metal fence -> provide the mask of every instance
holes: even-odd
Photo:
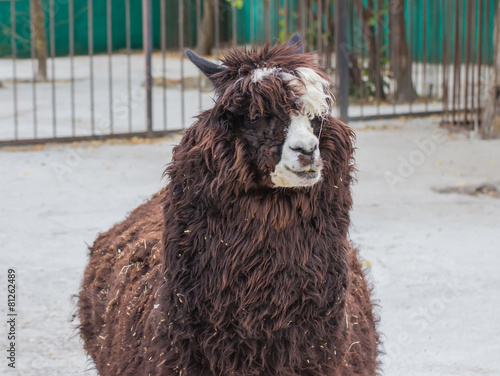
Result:
[[[349,119],[437,114],[441,115],[443,123],[459,125],[477,129],[479,125],[484,92],[492,76],[493,36],[494,14],[499,2],[491,0],[413,0],[388,2],[379,0],[360,1],[352,1],[349,10],[349,33],[351,42],[347,49],[350,55],[349,64],[369,73],[363,77],[354,77],[354,90],[349,111]],[[391,33],[402,33],[407,41],[407,51],[402,54]],[[405,58],[411,63],[407,72],[410,78],[401,77],[399,62]],[[395,27],[401,16],[405,21],[404,27],[399,29]],[[397,96],[401,88],[408,93],[402,99]],[[364,7],[352,5],[363,2]],[[352,102],[359,104],[353,109]]]
[[[156,136],[184,129],[199,111],[211,107],[210,85],[184,57],[184,46],[195,47],[200,38],[205,17],[212,17],[214,42],[211,58],[216,59],[224,48],[284,40],[296,30],[304,34],[309,51],[316,51],[320,64],[337,85],[339,106],[334,114],[348,120],[441,114],[444,122],[475,128],[479,128],[484,89],[489,79],[493,52],[493,22],[497,1],[489,0],[254,0],[242,2],[231,0],[108,0],[101,2],[85,0],[85,8],[80,0],[30,0],[27,8],[24,0],[0,0],[0,7],[9,4],[9,20],[0,20],[0,27],[9,42],[0,42],[0,47],[9,44],[11,55],[0,59],[0,146],[54,141],[58,142],[113,137]],[[100,30],[105,25],[106,49],[96,48],[95,24],[98,18]],[[44,22],[45,44],[41,49],[39,22],[41,16]],[[82,27],[86,34],[86,52],[74,41],[82,39]],[[137,50],[136,36],[140,24],[143,49]],[[39,72],[47,53],[47,78]],[[398,41],[393,34],[399,26]]]

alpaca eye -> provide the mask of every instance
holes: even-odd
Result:
[[[319,133],[320,129],[321,129],[323,120],[321,118],[317,117],[315,117],[315,118],[311,120],[311,124],[315,133]]]
[[[248,123],[253,124],[254,124],[260,120],[261,118],[260,116],[256,115],[252,116],[249,114],[248,113],[245,117],[245,119]]]

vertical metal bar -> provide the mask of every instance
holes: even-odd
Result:
[[[317,5],[316,9],[317,13],[317,51],[319,59],[319,65],[321,66],[323,65],[322,46],[322,2],[321,0],[317,0]]]
[[[152,110],[152,71],[151,67],[153,38],[152,35],[152,9],[151,4],[152,0],[142,0],[143,22],[143,47],[145,58],[145,79],[146,101],[146,120],[147,132],[149,136],[152,136],[153,129]]]
[[[325,62],[324,67],[326,71],[329,71],[331,67],[331,41],[330,34],[331,36],[330,29],[330,5],[329,0],[325,0],[325,29],[326,41],[325,52],[327,55],[323,62]]]
[[[467,126],[468,122],[468,107],[469,99],[468,97],[469,93],[469,89],[468,85],[469,81],[470,61],[470,55],[471,35],[472,31],[471,30],[471,12],[472,14],[471,5],[471,0],[465,0],[466,4],[465,27],[465,36],[466,40],[465,53],[465,81],[464,85],[465,89],[464,112],[464,125]]]
[[[250,5],[251,9],[250,10],[250,41],[252,45],[254,44],[255,40],[255,18],[254,9],[255,5],[254,0],[251,0]]]
[[[185,127],[185,93],[184,72],[184,49],[183,51],[184,43],[184,0],[179,0],[179,43],[180,61],[181,83],[181,117],[182,129],[186,128]]]
[[[288,38],[288,0],[284,0],[284,31],[285,39]]]
[[[477,28],[477,3],[474,1],[472,5],[472,22],[471,29],[473,34],[472,47],[472,54],[471,61],[472,59],[471,72],[471,119],[474,125],[474,132],[477,132],[477,123],[475,117],[476,112],[475,93],[475,88],[476,84],[475,75],[474,63],[477,63],[476,49],[475,47],[477,44],[477,36],[476,32]]]
[[[75,119],[75,90],[74,67],[74,13],[74,0],[68,0],[69,22],[69,44],[70,66],[70,84],[71,106],[71,118],[72,132],[72,136],[75,136],[76,132]]]
[[[376,36],[374,36],[375,43],[376,65],[376,87],[377,115],[380,116],[381,92],[381,82],[380,78],[381,74],[380,63],[381,53],[380,55],[381,41],[381,34],[382,36],[381,27],[382,22],[381,19],[381,0],[377,0],[376,23]],[[373,13],[375,13],[375,9],[372,9]]]
[[[493,39],[494,31],[490,26],[490,16],[491,4],[490,0],[486,0],[485,7],[485,33],[486,31],[484,42],[485,64],[484,74],[488,75],[489,65],[488,59],[491,51],[492,40],[489,38]]]
[[[300,13],[301,11],[301,31],[304,38],[308,37],[307,36],[307,4],[307,0],[300,0],[301,8]]]
[[[428,112],[428,99],[427,76],[427,17],[428,7],[427,0],[423,0],[423,7],[422,30],[422,37],[423,41],[422,45],[423,51],[422,50],[423,70],[423,82],[425,107],[425,111]]]
[[[201,14],[201,7],[200,0],[196,0],[196,16],[197,22],[196,26],[197,30],[197,44],[200,39]],[[202,109],[202,79],[201,72],[202,71],[198,70],[198,95],[199,111],[203,110]]]
[[[185,22],[184,35],[184,40],[187,41],[187,44],[191,43],[193,39],[192,34],[192,29],[191,25],[192,23],[191,21],[193,0],[189,0],[189,1],[184,0],[183,4],[184,8],[184,14],[190,15],[183,21]]]
[[[483,54],[484,52],[483,60],[485,64],[483,71],[483,79],[484,85],[486,90],[488,90],[488,84],[487,80],[490,78],[488,75],[491,67],[489,65],[489,57],[492,56],[492,52],[491,48],[493,44],[494,29],[494,25],[492,25],[490,17],[491,13],[491,0],[486,0],[485,5],[485,33],[483,41]],[[483,132],[487,131],[483,127]],[[488,99],[487,95],[485,99]]]
[[[37,14],[35,14],[33,3],[33,0],[30,0],[30,39],[31,45],[30,43],[32,66],[32,88],[33,126],[33,138],[36,139],[37,135],[37,83],[36,85],[37,79],[36,50],[35,45],[36,41],[35,34],[35,25]]]
[[[458,57],[458,64],[457,69],[458,67],[457,84],[458,82],[457,89],[457,110],[461,112],[462,111],[461,104],[462,100],[461,85],[462,84],[461,80],[462,56],[462,50],[463,22],[462,24],[463,18],[463,5],[465,0],[457,0],[457,5],[459,14],[458,15],[458,36],[457,34],[458,42],[458,49],[457,53]]]
[[[350,38],[354,38],[354,12],[353,5],[349,5],[351,6],[348,6],[349,18],[349,35],[352,37]],[[353,43],[355,43],[354,41]],[[336,23],[336,20],[335,21]]]
[[[111,0],[107,0],[106,7],[107,31],[107,44],[108,66],[108,80],[109,102],[109,112],[110,130],[111,135],[114,133],[113,104],[113,94],[112,55],[112,9]]]
[[[385,56],[388,60],[389,61],[391,54],[389,37],[390,35],[390,28],[389,30],[390,24],[390,5],[389,0],[382,0],[383,4],[387,3],[387,8],[388,10],[384,16],[384,18],[382,30],[386,32],[384,33],[383,38],[383,42],[386,46],[385,51]],[[388,45],[385,44],[387,43]]]
[[[395,62],[396,56],[396,49],[394,39],[392,35],[396,14],[395,16],[395,10],[393,10],[389,3],[389,17],[390,29],[391,29],[389,34],[390,54],[391,69],[393,74],[393,77],[397,77],[397,67]],[[396,112],[396,102],[397,84],[398,86],[397,80],[393,79],[392,106],[392,113],[395,114]]]
[[[455,9],[455,13],[454,36],[454,50],[453,59],[454,65],[453,88],[452,111],[452,124],[454,125],[456,120],[455,116],[456,108],[456,94],[458,71],[458,65],[459,59],[458,55],[459,33],[458,29],[459,17],[458,18],[459,13],[458,9],[459,5],[456,3]],[[459,1],[461,0],[456,0]]]
[[[355,40],[354,27],[354,17],[353,6],[348,1],[347,10],[347,35],[350,35],[351,39],[351,45],[349,49],[354,53],[349,52],[348,59],[349,64],[353,65],[352,61],[356,60],[357,53],[355,44],[358,42]],[[332,15],[333,19],[333,31],[332,29],[333,36],[333,40],[334,52],[335,56],[341,51],[337,51],[338,44],[337,41],[337,33],[336,29],[337,19],[337,6],[333,2],[333,11]],[[336,68],[337,61],[335,57],[335,63],[331,63],[336,65],[334,69],[336,72],[337,66]],[[355,91],[355,98],[357,93]]]
[[[277,34],[276,34],[278,41],[280,38],[280,27],[281,29],[280,20],[280,12],[281,6],[280,8],[281,2],[281,0],[273,0],[272,2],[274,6],[273,6],[276,17],[275,15],[276,24],[275,22],[276,30]]]
[[[447,41],[447,33],[448,25],[447,18],[443,17],[445,13],[445,0],[440,0],[439,9],[439,19],[444,20],[441,24],[441,43],[440,48],[442,52],[442,78],[442,113],[441,117],[442,123],[445,123],[447,116],[447,112],[448,108],[447,104],[448,98],[448,93],[446,85],[447,69],[448,60]]]
[[[450,82],[451,62],[451,40],[453,25],[452,21],[453,19],[453,3],[450,1],[442,0],[442,13],[445,13],[449,15],[449,17],[444,17],[443,42],[442,48],[443,52],[443,94],[444,112],[443,121],[449,122],[450,116]]]
[[[52,87],[52,102],[53,124],[53,137],[56,137],[57,132],[56,130],[57,126],[56,113],[56,97],[55,74],[55,21],[54,4],[54,0],[49,0],[49,17],[50,39],[50,51],[52,62],[51,72],[52,76],[52,81],[51,79]]]
[[[214,24],[215,34],[215,46],[216,56],[219,56],[220,48],[220,43],[219,45],[220,39],[220,30],[219,9],[219,1],[215,0],[214,0],[213,5],[214,3],[214,20],[215,26]]]
[[[304,19],[302,16],[302,7],[304,6],[304,2],[301,0],[296,0],[295,6],[296,12],[296,16],[295,20],[296,24],[295,25],[296,29],[302,36],[302,38],[305,38],[303,23],[304,23]]]
[[[442,49],[440,44],[441,42],[440,34],[443,23],[439,17],[439,7],[440,9],[439,1],[431,1],[432,6],[433,4],[432,10],[435,14],[434,19],[434,27],[433,32],[435,36],[434,40],[436,55],[435,60],[436,58],[435,64],[432,65],[433,69],[431,70],[435,73],[435,78],[429,86],[429,99],[432,98],[433,89],[435,86],[435,96],[440,98],[441,94],[440,91],[441,87],[440,83],[442,78],[440,74],[441,70],[440,63],[443,64],[442,57]],[[441,52],[441,58],[439,55]]]
[[[334,60],[335,52],[336,39],[335,28],[336,19],[335,18],[335,4],[328,1],[329,19],[328,32],[330,36],[329,43],[331,43],[330,53],[332,54],[330,57],[330,71],[333,72],[335,68],[336,60]],[[346,32],[348,36],[350,30],[349,9],[349,4],[346,11],[347,13],[346,15],[347,19],[345,20],[346,24]],[[348,57],[349,65],[350,63],[350,54]]]
[[[477,70],[478,87],[477,110],[477,123],[479,127],[481,124],[481,75],[482,74],[481,69],[482,63],[483,41],[483,29],[482,25],[484,25],[483,18],[484,4],[484,0],[479,0],[478,23],[479,27],[478,32],[478,50],[477,55],[478,53]]]
[[[289,4],[290,9],[290,11],[289,9],[290,14],[288,18],[290,24],[286,27],[290,30],[287,31],[291,34],[293,33],[289,32],[295,30],[296,32],[300,32],[300,27],[299,23],[300,13],[299,1],[297,0],[290,5]]]
[[[410,42],[409,51],[409,63],[411,67],[411,72],[410,79],[412,83],[414,83],[413,77],[414,71],[414,59],[413,54],[414,42],[413,38],[414,34],[413,30],[414,24],[412,17],[414,13],[412,12],[413,8],[413,0],[408,0],[408,11],[409,33],[409,38]],[[412,114],[413,112],[413,96],[410,96],[409,107],[409,113]],[[417,85],[413,84],[414,90],[416,90],[416,86]]]
[[[362,73],[364,61],[364,43],[363,45],[364,40],[365,26],[363,20],[362,8],[361,6],[357,9],[358,13],[358,16],[360,24],[360,30],[361,30],[359,38],[360,54],[360,63],[359,67],[360,69],[359,92],[360,97],[359,101],[360,109],[360,117],[363,118],[364,114],[364,90],[362,77],[363,73]]]
[[[271,38],[270,29],[270,5],[269,1],[271,0],[264,0],[265,15],[266,39],[266,43],[270,43]]]
[[[348,6],[347,0],[337,0],[336,23],[337,27],[336,32],[336,44],[337,42],[336,51],[336,71],[337,75],[336,79],[338,91],[338,99],[340,120],[344,122],[348,122],[348,88],[349,84],[348,59],[347,28]]]
[[[314,50],[314,21],[313,4],[313,0],[309,0],[308,3],[308,23],[306,27],[306,31],[309,36],[309,41],[308,46],[310,51]]]
[[[235,3],[233,2],[231,5],[231,9],[232,27],[232,42],[233,46],[236,46],[237,44],[237,12]]]
[[[458,96],[457,94],[458,102],[458,109],[462,117],[464,108],[462,104],[463,95],[462,94],[462,64],[464,52],[464,48],[463,41],[465,34],[463,21],[467,18],[464,7],[466,4],[467,0],[459,0],[458,2],[460,11],[459,18],[459,38],[460,36],[459,43],[459,63],[458,68],[459,66],[458,83]]]
[[[418,97],[418,90],[420,86],[420,52],[419,47],[418,38],[421,33],[420,28],[419,30],[420,25],[418,21],[418,17],[419,13],[418,8],[419,0],[412,0],[412,8],[409,17],[412,18],[412,26],[411,30],[412,34],[412,76],[414,84],[415,93]]]
[[[493,19],[492,42],[492,55],[493,57],[492,66],[494,77],[494,85],[495,85],[493,89],[495,94],[493,96],[493,108],[498,112],[499,97],[498,99],[499,94],[497,90],[499,90],[498,86],[500,81],[500,74],[499,69],[500,61],[496,60],[500,58],[500,51],[498,51],[500,40],[497,38],[500,38],[500,8],[497,8],[496,14],[492,8],[491,14]],[[500,6],[500,2],[497,0],[497,5]]]
[[[88,44],[89,64],[90,98],[91,124],[91,134],[95,136],[95,120],[94,97],[94,75],[93,56],[94,52],[93,37],[93,0],[87,0],[88,14]]]
[[[125,13],[126,35],[126,43],[127,65],[127,97],[128,127],[129,132],[132,132],[132,99],[131,66],[131,27],[130,0],[125,0]]]
[[[296,0],[295,3],[296,10],[295,15],[295,27],[297,32],[299,32],[304,38],[304,35],[302,31],[302,1],[298,0]]]
[[[13,71],[13,100],[14,108],[13,106],[14,116],[14,136],[16,140],[19,138],[18,121],[18,114],[17,91],[17,51],[16,28],[16,17],[15,0],[10,0],[11,24],[11,47],[12,51]]]
[[[163,119],[163,129],[166,130],[167,128],[167,117],[166,90],[167,79],[166,74],[166,0],[160,0],[160,39],[162,58],[162,72],[161,79],[162,85]],[[199,5],[199,0],[197,0],[197,5]],[[196,25],[200,25],[199,21]],[[197,7],[197,13],[199,10]]]

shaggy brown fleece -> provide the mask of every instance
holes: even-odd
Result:
[[[259,85],[250,85],[251,70],[261,67],[276,67],[292,75],[297,67],[309,67],[324,77],[308,54],[298,54],[296,45],[279,45],[259,51],[233,51],[222,61],[226,69],[210,76],[216,87],[218,99],[213,109],[202,113],[174,150],[173,159],[167,170],[170,181],[166,188],[132,212],[126,220],[99,236],[92,247],[79,298],[80,332],[101,376],[109,375],[280,376],[371,375],[377,374],[378,338],[369,290],[355,250],[348,240],[349,214],[352,204],[350,187],[353,173],[353,133],[346,125],[328,115],[312,120],[314,131],[319,136],[321,157],[323,161],[322,180],[314,186],[305,188],[273,188],[269,175],[279,161],[290,115],[304,110],[297,94],[275,75]]]

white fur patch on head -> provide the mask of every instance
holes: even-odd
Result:
[[[310,120],[317,116],[321,116],[330,111],[333,101],[329,89],[329,82],[323,78],[311,68],[301,67],[296,69],[290,73],[283,72],[280,67],[268,68],[253,69],[252,76],[252,82],[257,83],[272,75],[278,74],[284,82],[285,82],[291,87],[297,87],[307,115]]]
[[[303,67],[295,69],[295,71],[302,81],[302,84],[294,75],[287,73],[282,73],[282,77],[291,86],[304,87],[303,94],[300,95],[309,119],[312,119],[317,116],[321,116],[331,110],[332,99],[329,93],[329,83],[312,69]]]
[[[271,175],[271,179],[276,187],[301,187],[315,185],[321,178],[321,170],[322,164],[319,152],[319,140],[315,135],[313,129],[307,116],[300,115],[298,116],[292,116],[285,141],[282,148],[282,153],[280,161]],[[301,155],[310,158],[310,164],[304,165],[299,158]]]
[[[278,68],[258,68],[260,69],[255,69],[252,73],[252,82],[254,83],[258,82],[271,75],[274,75],[278,70]]]
[[[315,71],[309,68],[298,68],[297,71],[306,85],[306,93],[301,96],[310,119],[314,118],[315,116],[319,116],[329,111],[331,104],[331,98],[328,92],[329,83],[315,72]]]

